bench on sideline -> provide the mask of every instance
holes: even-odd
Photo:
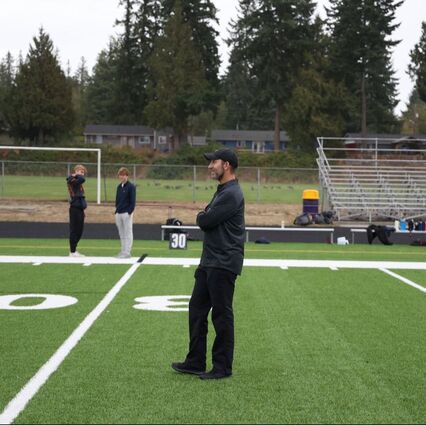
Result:
[[[273,228],[269,227],[245,227],[246,235],[246,242],[249,242],[249,231],[266,231],[289,232],[328,232],[330,235],[330,243],[334,243],[333,237],[334,233],[334,228],[305,228],[283,227],[277,227]],[[165,240],[164,239],[165,230],[169,229],[192,230],[200,230],[199,226],[173,225],[161,225],[161,240]]]

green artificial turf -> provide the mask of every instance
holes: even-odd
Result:
[[[78,298],[79,302],[75,305],[59,309],[43,310],[38,311],[34,310],[0,310],[0,339],[1,343],[0,362],[0,410],[31,377],[55,351],[84,318],[97,304],[128,267],[119,265],[110,267],[107,273],[100,273],[100,266],[83,267],[79,265],[43,265],[39,266],[25,265],[0,264],[0,295],[25,294],[56,294],[73,296]],[[14,302],[13,306],[34,305],[36,298],[27,298],[18,302]]]
[[[245,267],[237,282],[234,303],[236,340],[233,378],[214,382],[204,382],[193,376],[180,375],[170,368],[171,362],[184,360],[188,344],[187,312],[149,311],[134,308],[137,298],[149,296],[189,296],[192,290],[195,267],[153,266],[142,264],[70,354],[17,418],[16,423],[424,423],[426,386],[424,341],[426,336],[426,294],[376,269],[359,269],[291,268],[283,270],[277,268]],[[64,308],[47,310],[0,310],[0,412],[22,387],[50,357],[129,269],[130,265],[0,264],[0,295],[33,294],[31,298],[14,302],[13,306],[31,306],[37,304],[37,294],[69,295],[78,299],[78,303]],[[267,259],[425,261],[423,247],[400,246],[275,243],[264,245],[249,243],[246,247],[246,258]],[[56,239],[0,239],[0,255],[68,255],[67,241]],[[167,241],[135,241],[134,254],[146,253],[155,257],[199,257],[202,243],[189,241],[188,250],[169,250]],[[119,244],[116,240],[81,240],[81,251],[88,255],[102,256],[115,255]],[[426,270],[394,270],[398,274],[426,288]],[[208,365],[215,332],[210,321]]]
[[[247,268],[237,283],[235,302],[236,345],[233,377],[224,381],[204,382],[195,377],[177,374],[170,367],[170,362],[183,360],[187,347],[187,313],[134,310],[135,298],[156,295],[189,295],[192,289],[194,268],[147,266],[142,265],[101,317],[18,418],[17,423],[423,423],[425,415],[424,394],[426,380],[423,372],[426,356],[424,349],[426,299],[422,293],[398,282],[377,270],[351,270],[335,271],[319,269],[277,269]],[[103,266],[97,273],[107,273],[110,266]],[[210,323],[209,346],[214,334]],[[60,321],[55,327],[65,327]],[[422,271],[423,283],[426,276]]]

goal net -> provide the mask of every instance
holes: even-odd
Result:
[[[72,173],[73,167],[77,164],[84,164],[88,170],[88,183],[92,189],[88,195],[99,204],[101,203],[101,149],[89,148],[30,147],[18,146],[0,146],[0,197],[5,198],[30,199],[64,199],[67,195],[65,177]],[[40,160],[35,151],[56,152],[64,152],[60,159],[49,160],[44,157]],[[86,160],[79,159],[79,153]],[[14,153],[9,156],[9,152]]]

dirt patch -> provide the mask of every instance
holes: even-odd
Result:
[[[55,222],[68,222],[68,212],[69,206],[67,202],[53,201],[42,201],[38,202],[18,200],[0,200],[0,221],[12,221]],[[164,224],[169,217],[179,218],[185,225],[194,225],[197,213],[205,207],[204,203],[164,203],[154,202],[146,203],[142,202],[137,204],[135,212],[134,223],[149,224]],[[296,215],[300,214],[302,205],[252,204],[247,204],[246,209],[246,224],[250,226],[281,226],[282,221],[287,225],[292,224]],[[86,223],[114,223],[114,203],[106,203],[99,205],[90,202],[86,214]]]

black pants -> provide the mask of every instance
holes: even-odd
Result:
[[[81,208],[70,207],[69,211],[70,225],[70,237],[69,235],[70,251],[72,253],[76,251],[77,245],[81,238],[83,232],[85,215],[84,210],[80,209]]]
[[[212,349],[212,355],[213,369],[230,374],[232,369],[234,346],[234,320],[232,304],[236,278],[236,274],[226,270],[214,268],[199,268],[195,271],[195,284],[189,304],[189,331],[190,337],[189,350],[185,362],[192,367],[205,370],[206,366],[207,336],[208,330],[208,314],[212,308],[212,320],[216,335]]]

